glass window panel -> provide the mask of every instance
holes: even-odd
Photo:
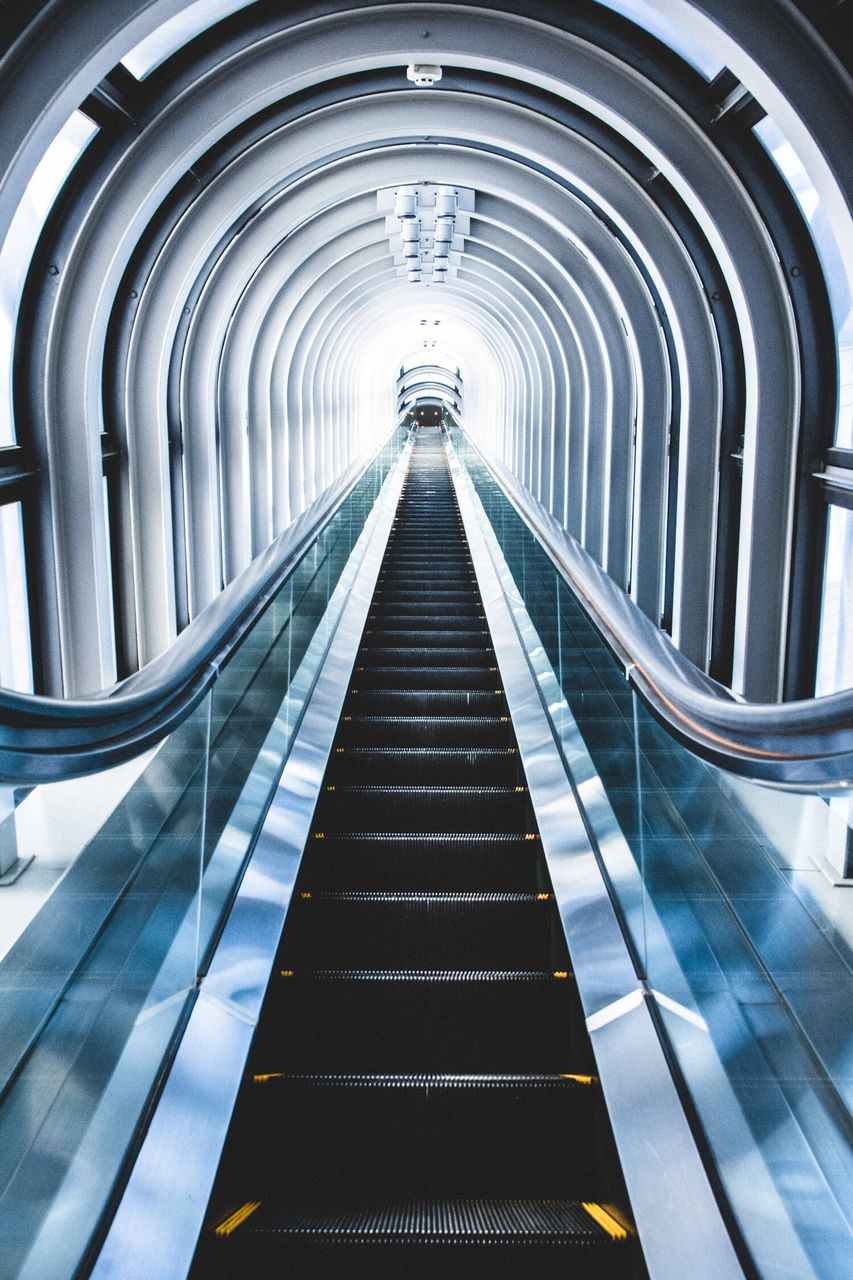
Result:
[[[14,335],[21,295],[33,252],[45,220],[61,187],[80,154],[97,131],[97,126],[80,111],[75,111],[50,145],[34,173],[12,221],[0,253],[0,446],[14,444],[16,436],[11,404],[11,376]]]
[[[660,12],[660,7],[649,3],[645,0],[603,0],[607,7],[634,22],[667,45],[710,80],[724,68],[718,57],[681,26]]]
[[[123,65],[137,78],[142,79],[180,48],[212,25],[249,4],[253,0],[197,0],[181,13],[164,23],[138,44],[122,60]]]
[[[754,127],[754,132],[771,156],[792,192],[809,226],[822,267],[830,299],[836,332],[840,385],[839,409],[835,440],[838,447],[853,447],[853,289],[850,272],[831,227],[819,195],[798,154],[776,124],[768,116]]]
[[[853,511],[834,505],[829,507],[827,544],[822,605],[816,694],[820,696],[853,686]]]
[[[107,552],[107,569],[106,580],[110,611],[110,616],[114,616],[114,590],[112,566],[112,538],[110,517],[109,492],[109,480],[105,474],[102,478],[102,486]]]
[[[2,603],[0,614],[0,685],[22,692],[33,692],[33,680],[29,615],[24,554],[21,502],[0,506],[0,596]]]

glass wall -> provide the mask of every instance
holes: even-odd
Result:
[[[853,511],[837,505],[830,505],[828,512],[827,548],[825,564],[816,691],[818,696],[853,687]]]
[[[0,782],[0,1276],[60,1280],[76,1274],[190,1008],[246,864],[369,540],[365,526],[407,434],[397,430],[283,581],[197,706],[169,736],[143,755],[93,775],[32,787]]]
[[[0,686],[25,693],[33,692],[33,675],[22,518],[22,503],[18,501],[0,506],[0,596],[3,601],[3,608],[0,612]]]
[[[520,593],[527,620],[512,606],[549,716],[587,822],[591,840],[634,953],[638,975],[647,983],[668,1046],[742,1236],[759,1275],[845,1280],[853,1270],[850,1122],[853,1045],[844,1011],[853,1006],[853,925],[824,868],[847,838],[846,820],[819,796],[786,793],[732,776],[696,757],[669,734],[632,690],[619,663],[574,593],[460,431],[451,434],[484,509],[484,527],[504,561],[510,593]]]
[[[78,110],[73,113],[63,128],[48,148],[29,183],[0,250],[0,448],[16,443],[17,435],[12,410],[11,380],[15,330],[23,287],[37,241],[47,216],[62,186],[83,150],[97,132],[97,126]]]

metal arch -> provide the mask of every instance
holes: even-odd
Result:
[[[267,253],[243,288],[229,318],[217,369],[218,382],[216,410],[220,432],[228,430],[228,423],[246,424],[250,456],[245,459],[246,481],[252,488],[253,498],[242,518],[248,542],[242,555],[249,559],[264,547],[271,536],[272,498],[269,454],[270,416],[252,405],[262,391],[261,380],[252,374],[256,355],[256,339],[267,311],[276,296],[287,284],[283,266],[290,260],[299,261],[320,248],[325,239],[334,236],[338,224],[355,228],[369,222],[373,211],[373,202],[367,194],[345,205],[335,205],[317,219],[302,223],[296,232]],[[241,512],[236,509],[226,515],[234,526],[236,535],[241,523]]]
[[[799,151],[817,172],[818,188],[840,226],[850,228],[850,215],[842,193],[850,191],[849,159],[843,145],[849,87],[824,45],[810,36],[806,22],[789,23],[783,57],[778,56],[780,30],[772,25],[777,13],[769,8],[745,21],[742,7],[732,3],[665,0],[666,11],[730,65],[758,98],[772,107]],[[40,5],[41,38],[23,43],[5,71],[0,96],[0,117],[3,121],[0,169],[12,175],[2,207],[14,208],[44,146],[71,110],[129,46],[155,28],[161,21],[186,7],[187,0],[121,0],[121,4],[101,0],[88,6],[86,33],[61,0]],[[770,48],[776,51],[772,76],[763,69]],[[80,65],[86,68],[85,86],[80,83]],[[827,85],[826,91],[815,94],[813,84]],[[18,172],[9,161],[19,157]],[[33,125],[38,119],[44,123],[41,131]],[[663,0],[651,0],[663,9]]]
[[[445,378],[451,390],[461,391],[463,380],[459,371],[451,372],[446,366],[430,361],[425,361],[420,364],[411,366],[398,378],[396,386],[398,394],[405,392],[409,387],[410,381],[413,377],[417,378],[427,375],[437,378]]]
[[[583,536],[586,453],[590,436],[598,431],[603,437],[610,430],[613,400],[614,361],[617,369],[625,331],[611,323],[609,296],[586,250],[553,229],[558,221],[572,231],[572,210],[565,202],[558,211],[559,196],[540,181],[530,200],[537,213],[515,201],[509,214],[514,224],[531,238],[535,218],[536,232],[535,243],[540,257],[552,268],[555,324],[561,318],[565,324],[561,344],[566,367],[567,412],[562,434],[563,463],[559,477],[554,477],[558,508],[550,507],[579,537]],[[495,202],[492,218],[506,232],[506,216],[495,198],[487,193],[480,202],[479,218],[487,219]],[[626,402],[630,404],[633,392],[627,386]],[[548,213],[556,220],[550,225],[543,218]],[[630,369],[624,368],[630,381]],[[596,297],[603,305],[595,306]]]
[[[398,413],[402,414],[420,399],[425,396],[435,396],[458,411],[460,407],[453,391],[444,383],[437,381],[424,380],[423,382],[419,382],[402,398],[398,407]]]
[[[328,349],[334,349],[342,342],[346,342],[349,334],[349,340],[354,346],[360,341],[354,336],[358,329],[358,318],[372,303],[372,293],[353,297],[350,307],[335,318],[332,328],[324,334],[323,341]],[[513,378],[521,357],[517,335],[508,328],[504,318],[498,327],[493,330],[492,340],[503,346],[506,353],[505,361],[506,376]],[[489,309],[497,316],[498,312],[493,302],[489,301]],[[441,288],[449,294],[452,290],[452,286],[446,285]],[[380,284],[374,292],[381,292]]]
[[[509,295],[517,284],[523,280],[531,326],[537,319],[541,340],[547,352],[550,377],[546,391],[547,395],[535,434],[530,440],[526,450],[533,473],[528,486],[552,510],[554,502],[555,441],[558,433],[564,433],[570,395],[565,334],[560,332],[559,322],[566,316],[557,291],[546,279],[540,251],[523,257],[524,239],[520,232],[510,232],[505,225],[488,224],[478,215],[476,228],[469,241],[470,247],[461,271],[465,280],[473,273],[474,263],[481,271],[490,270],[499,274]]]
[[[505,387],[511,378],[517,356],[512,332],[506,330],[503,322],[493,310],[492,301],[487,295],[481,296],[478,290],[457,291],[452,283],[442,286],[441,296],[461,314],[482,334],[486,335],[487,343],[504,374],[500,379],[485,379],[485,398],[481,407],[478,392],[483,389],[481,379],[468,380],[466,387],[466,421],[476,430],[478,420],[483,423],[487,434],[504,415]],[[382,312],[391,316],[399,302],[399,294],[383,291],[380,286],[376,291],[376,297],[370,296],[355,300],[351,312],[340,323],[340,337],[355,351],[360,349],[363,339],[359,337],[358,317],[369,307],[373,307],[379,319]],[[400,291],[406,288],[404,282],[397,282]]]
[[[559,367],[559,356],[547,310],[537,295],[535,267],[517,255],[511,259],[495,250],[478,227],[467,240],[467,249],[460,271],[460,279],[466,282],[480,276],[504,303],[507,315],[512,315],[524,347],[528,350],[528,403],[526,412],[522,418],[518,441],[526,473],[525,484],[541,498],[543,484],[542,461],[542,441],[544,433],[550,436],[554,428],[555,369]],[[538,371],[535,379],[531,376],[534,368]]]
[[[667,377],[660,340],[660,328],[655,321],[643,325],[644,316],[653,316],[653,310],[642,285],[629,260],[625,260],[622,284],[622,304],[637,338],[640,370],[646,370],[646,377],[640,374],[639,387],[648,397],[642,423],[647,432],[648,447],[643,457],[643,469],[638,479],[642,497],[644,525],[651,525],[651,539],[647,534],[646,561],[642,575],[635,576],[635,589],[639,588],[639,601],[649,614],[654,615],[660,594],[661,565],[660,546],[660,526],[663,504],[663,488],[660,477],[661,463],[666,440],[666,427],[669,420],[669,403],[666,396]],[[587,505],[582,491],[579,500],[581,515],[581,541],[583,541],[583,522]],[[575,470],[584,477],[588,475],[588,463],[585,457],[582,465]],[[648,400],[659,391],[662,398],[657,409]],[[636,296],[631,304],[631,290]],[[643,601],[643,589],[648,599]]]
[[[245,429],[244,415],[221,412],[217,405],[226,383],[221,350],[236,309],[234,304],[250,283],[246,280],[259,251],[272,261],[281,256],[277,251],[289,239],[287,258],[298,261],[314,249],[334,228],[335,217],[316,219],[322,225],[301,224],[287,238],[287,226],[293,215],[283,206],[251,224],[229,250],[221,259],[196,310],[197,331],[194,341],[186,345],[183,381],[185,435],[189,438],[196,433],[210,440],[219,439],[220,469],[223,492],[220,517],[226,530],[225,547],[231,547],[231,563],[225,565],[226,581],[251,558],[240,552],[234,540],[248,523],[248,510],[234,510],[241,506],[242,480],[237,481],[243,468],[239,465],[240,440]],[[359,245],[375,243],[376,237],[366,200],[362,202],[361,216],[356,215],[349,202],[343,209],[333,208],[339,221],[346,216],[349,224],[344,247],[342,235],[334,241],[341,256],[353,252]],[[268,250],[269,241],[279,239],[275,249]],[[215,594],[217,587],[211,582],[207,588]],[[252,240],[262,241],[257,250]],[[338,459],[338,470],[346,460]]]

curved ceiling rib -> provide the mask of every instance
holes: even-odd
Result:
[[[151,659],[314,498],[424,396],[456,406],[473,438],[509,468],[698,666],[726,675],[741,693],[771,700],[782,692],[803,507],[797,455],[803,441],[831,432],[832,406],[805,395],[810,334],[776,233],[784,212],[805,244],[809,237],[735,98],[606,4],[582,3],[570,17],[555,4],[348,4],[288,10],[269,4],[188,6],[177,0],[90,0],[85,33],[73,29],[67,6],[49,1],[0,66],[1,209],[14,209],[47,143],[81,103],[102,126],[71,176],[41,240],[21,316],[33,318],[32,341],[19,340],[16,411],[47,471],[52,515],[39,569],[57,583],[56,626],[42,641],[62,656],[61,692],[84,693]],[[760,34],[788,8],[778,0],[741,23],[729,3],[656,5],[734,73],[779,115],[813,177],[839,245],[850,230],[844,156],[822,126],[838,109],[834,63],[813,32],[808,58],[826,61],[824,121],[796,87],[790,59],[805,37],[786,17],[789,43],[770,69]],[[407,281],[397,226],[379,193],[425,186],[473,192],[445,283]],[[101,494],[103,431],[122,457],[114,482],[123,519],[108,531]],[[139,42],[173,18],[174,55],[135,80],[147,53]],[[425,90],[406,83],[406,65],[423,59],[443,66],[442,81]],[[819,270],[808,303],[817,315],[828,312]],[[728,461],[742,438],[742,476]],[[723,603],[732,616],[720,641]]]

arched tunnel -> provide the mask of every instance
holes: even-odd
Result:
[[[850,11],[847,0],[487,0],[375,3],[370,0],[21,0],[0,15],[0,1040],[0,1272],[10,1277],[260,1276],[842,1276],[850,1273],[850,916],[843,889],[853,882],[853,350]],[[525,874],[508,861],[513,840],[531,846]],[[548,924],[523,923],[539,901]]]

